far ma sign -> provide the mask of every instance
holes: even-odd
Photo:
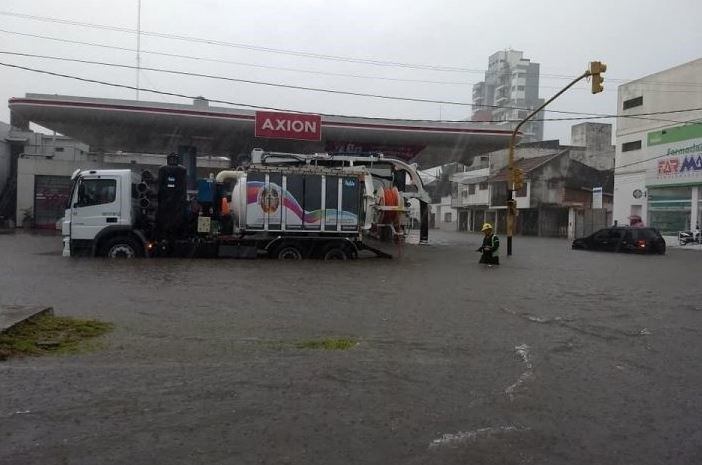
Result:
[[[321,140],[321,115],[275,112],[257,111],[255,117],[255,137],[266,138],[317,141]]]

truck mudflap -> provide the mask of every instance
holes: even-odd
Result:
[[[367,250],[376,254],[380,258],[398,258],[402,256],[405,245],[402,241],[395,242],[393,241],[383,241],[368,235],[365,235],[362,242],[358,244],[360,250]]]

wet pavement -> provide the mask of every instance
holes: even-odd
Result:
[[[0,236],[0,304],[53,306],[57,315],[98,318],[116,324],[102,350],[78,355],[14,360],[0,363],[0,463],[5,464],[389,464],[685,464],[702,462],[702,349],[702,299],[700,254],[678,249],[659,257],[571,251],[567,240],[515,238],[515,255],[493,269],[477,264],[479,236],[433,232],[433,246],[408,246],[401,260],[370,259],[344,263],[213,260],[147,260],[110,262],[98,259],[68,259],[60,256],[60,238],[26,235]],[[292,342],[328,337],[354,337],[361,343],[347,351],[296,349]]]

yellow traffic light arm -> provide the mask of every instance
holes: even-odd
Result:
[[[510,139],[508,165],[509,174],[508,183],[507,220],[507,255],[512,255],[512,240],[516,210],[514,195],[515,184],[516,182],[514,160],[514,151],[517,135],[521,127],[553,101],[582,79],[591,76],[596,76],[600,85],[602,81],[600,74],[606,71],[607,67],[604,63],[597,61],[591,63],[587,70],[536,109],[532,111],[529,115],[517,124],[513,131]]]
[[[553,101],[565,92],[579,81],[591,75],[590,69],[589,69],[578,77],[536,109],[531,112],[528,116],[518,123],[518,124],[512,132],[509,149],[509,156],[508,160],[510,184],[513,184],[514,178],[514,149],[517,135],[521,127]]]

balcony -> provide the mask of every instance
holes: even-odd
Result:
[[[483,206],[484,207],[488,206],[489,200],[489,189],[479,190],[476,184],[476,189],[474,194],[467,194],[465,195],[462,193],[456,196],[451,196],[451,208],[463,208]]]

